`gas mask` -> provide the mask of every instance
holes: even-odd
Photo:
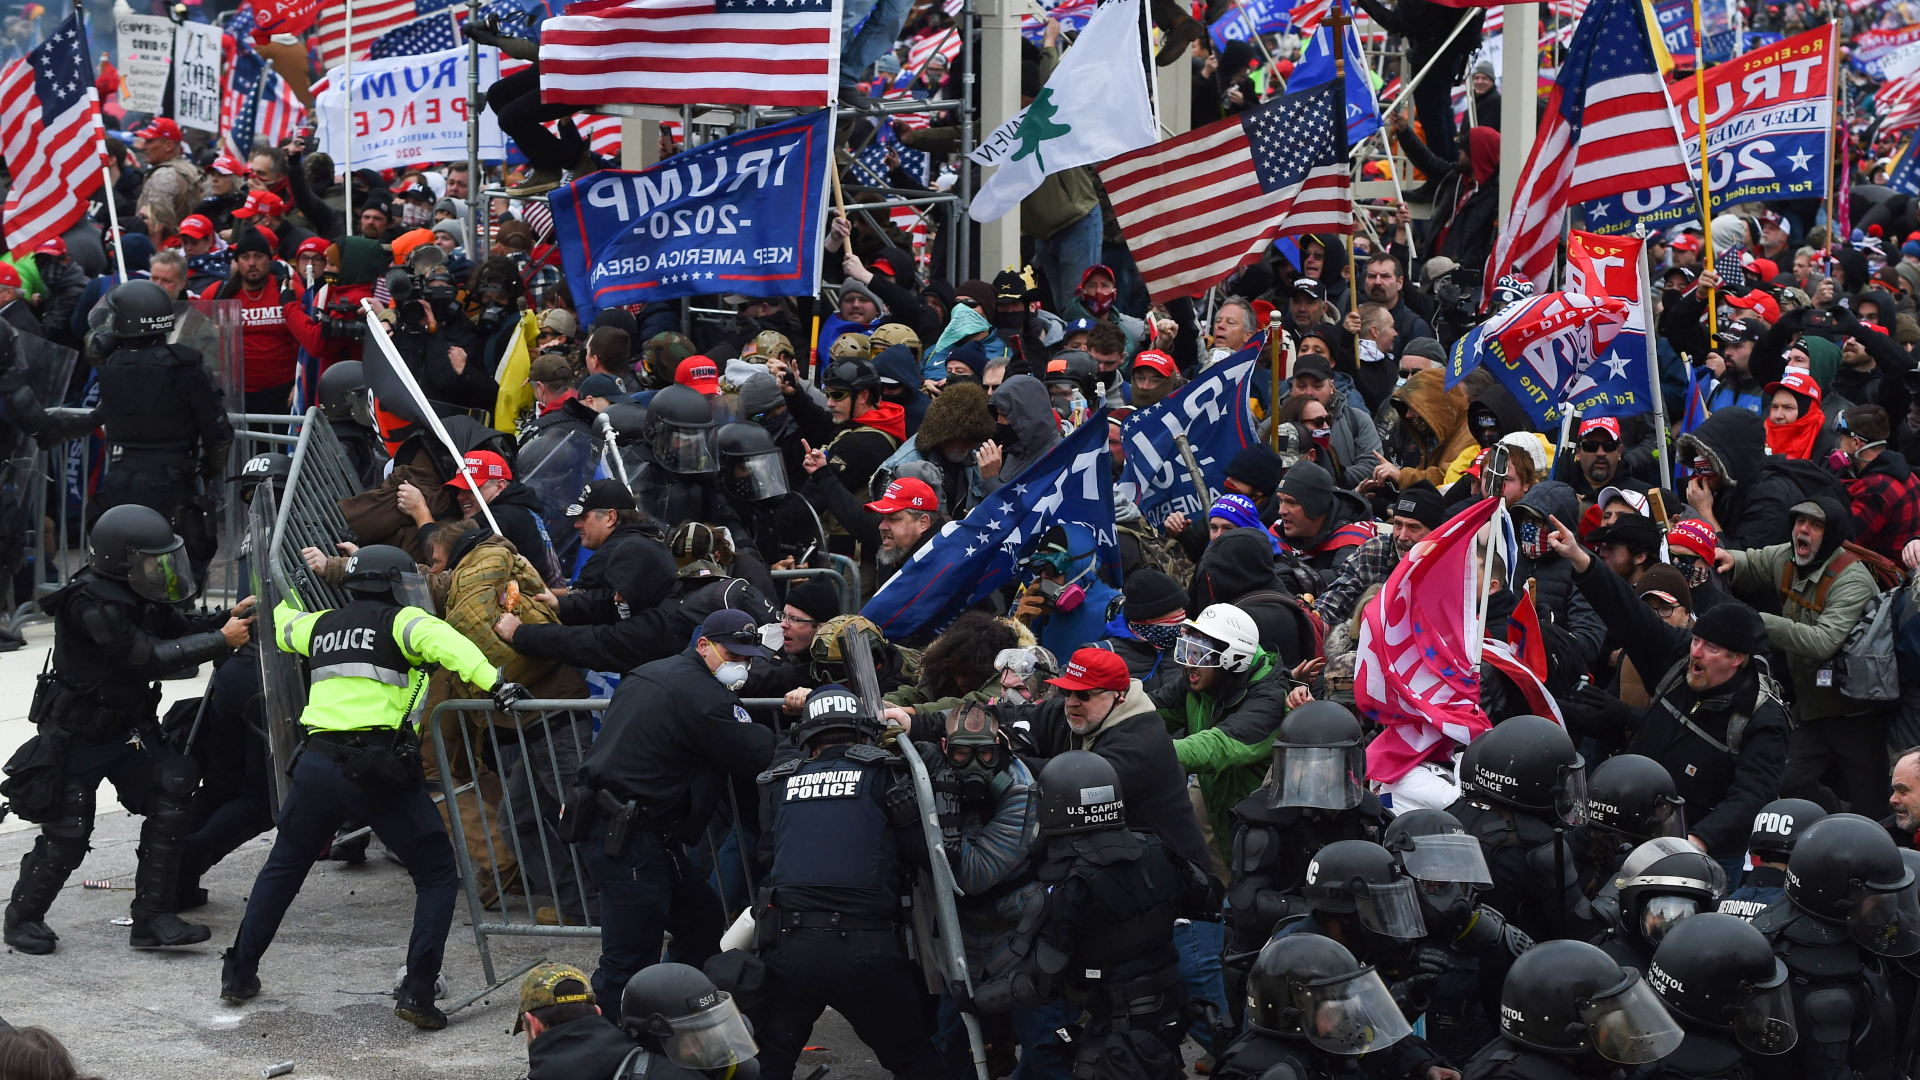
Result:
[[[963,803],[980,803],[991,799],[994,778],[1008,763],[1008,749],[1001,741],[991,714],[977,707],[965,709],[952,723],[943,741],[944,756],[952,771],[957,788],[956,797]]]

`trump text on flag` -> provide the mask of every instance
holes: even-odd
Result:
[[[358,62],[353,68],[352,120],[347,119],[344,69],[335,69],[318,90],[321,146],[339,160],[344,140],[351,138],[354,166],[380,169],[461,158],[467,153],[467,49],[457,48],[438,52]],[[479,153],[483,160],[498,160],[505,152],[496,116],[489,110],[480,117]],[[498,54],[494,49],[481,48],[478,83],[482,93],[498,78]]]

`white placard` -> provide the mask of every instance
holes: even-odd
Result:
[[[316,97],[319,144],[337,162],[345,162],[345,135],[351,128],[353,168],[395,168],[467,159],[467,48],[353,63],[353,122],[349,126],[345,113],[344,67],[331,70]],[[479,158],[494,161],[504,157],[504,139],[491,109],[479,119]],[[498,78],[498,50],[481,46],[478,84],[481,94]]]
[[[173,58],[175,43],[174,24],[167,18],[130,15],[117,17],[118,62],[121,85],[119,94],[123,107],[131,112],[158,114],[162,109],[166,85]]]
[[[174,119],[184,128],[194,128],[213,133],[219,132],[221,97],[220,69],[222,54],[220,29],[209,25],[189,22],[178,25],[174,53]]]

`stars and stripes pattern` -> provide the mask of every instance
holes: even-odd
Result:
[[[460,21],[455,12],[447,11],[433,14],[403,25],[386,33],[372,43],[368,52],[369,59],[382,59],[406,55],[417,55],[454,48],[464,43],[464,37],[460,30]]]
[[[354,0],[352,53],[355,59],[366,58],[373,44],[386,35],[406,25],[453,8],[458,0]],[[316,26],[316,40],[323,69],[331,69],[343,63],[348,51],[346,28],[347,0],[324,0]]]
[[[890,123],[916,130],[927,129],[931,124],[931,114],[922,112],[890,114]],[[882,101],[927,100],[927,94],[923,92],[916,92],[903,89],[892,89],[882,95]]]
[[[1315,32],[1323,19],[1331,12],[1332,0],[1307,0],[1289,10],[1288,17],[1295,33],[1305,36]]]
[[[14,253],[29,252],[72,225],[88,211],[88,197],[102,185],[103,134],[86,35],[76,14],[62,21],[43,44],[0,69],[0,152],[13,180],[0,216],[9,247]]]
[[[1887,81],[1874,95],[1875,112],[1880,118],[1880,129],[1882,133],[1920,127],[1920,72]]]
[[[284,80],[256,53],[243,46],[226,74],[226,85],[222,98],[221,124],[224,140],[232,153],[243,159],[251,153],[256,138],[271,146],[283,145],[306,120],[307,111]]]
[[[591,152],[598,156],[618,160],[621,152],[621,126],[619,117],[601,114],[577,113],[573,118],[576,129],[588,142]],[[529,67],[529,63],[508,57],[503,54],[500,59],[500,73],[503,78]],[[542,124],[549,130],[557,133],[558,120]],[[668,122],[677,130],[677,122]]]
[[[909,86],[934,56],[938,55],[950,66],[961,50],[961,38],[956,28],[949,27],[941,31],[921,37],[910,44],[906,63],[896,81],[896,86],[903,88]]]
[[[1086,23],[1098,6],[1097,0],[1059,0],[1059,2],[1046,7],[1046,15],[1060,22],[1064,29],[1077,32],[1083,29]],[[1021,31],[1024,36],[1036,42],[1040,42],[1044,30],[1045,18],[1029,10],[1021,14]]]
[[[1550,97],[1541,127],[1516,191],[1514,204],[1488,262],[1484,278],[1490,282],[1512,270],[1530,278],[1543,288],[1553,263],[1566,210],[1572,204],[1691,180],[1669,94],[1658,68],[1643,7],[1639,0],[1596,0],[1581,19]]]
[[[836,94],[838,48],[835,42],[839,14],[831,0],[589,0],[571,5],[565,15],[548,19],[541,30],[541,97],[546,103],[592,105],[609,102],[675,105],[703,103],[800,107],[826,105]]]
[[[1280,99],[1190,133],[1118,157],[1097,168],[1148,290],[1155,300],[1198,293],[1256,257],[1277,237],[1307,233],[1352,232],[1353,222],[1349,168],[1339,139],[1332,83]]]

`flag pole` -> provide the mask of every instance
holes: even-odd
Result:
[[[1710,177],[1708,142],[1707,98],[1704,80],[1704,52],[1703,25],[1700,0],[1692,0],[1692,26],[1695,48],[1695,82],[1697,106],[1697,128],[1700,157],[1700,180],[1697,193],[1704,236],[1703,251],[1704,272],[1714,273],[1714,239],[1711,228]],[[1717,337],[1716,289],[1709,288],[1706,301],[1710,340]]]
[[[93,120],[97,150],[99,154],[103,197],[108,213],[110,227],[114,238],[113,249],[119,278],[123,283],[128,280],[112,179],[101,116],[101,105],[97,86],[89,85],[88,95],[93,108]],[[81,0],[74,0],[73,7],[77,25],[84,38],[85,30],[85,15]]]
[[[1656,441],[1654,449],[1659,465],[1663,488],[1672,490],[1672,468],[1671,457],[1666,450],[1669,433],[1668,418],[1658,364],[1657,337],[1652,326],[1653,312],[1651,281],[1652,268],[1648,265],[1645,240],[1650,231],[1642,222],[1636,228],[1636,234],[1642,239],[1642,248],[1639,256],[1640,284],[1640,298],[1648,354],[1647,359],[1651,401],[1656,424]]]
[[[468,69],[467,146],[469,220],[467,224],[466,237],[468,251],[478,255],[480,234],[478,199],[481,186],[478,156],[479,114],[482,107],[478,86],[479,42],[468,36]],[[479,0],[467,0],[468,24],[472,25],[479,16]],[[348,178],[350,190],[351,175]]]
[[[1828,161],[1829,167],[1827,203],[1827,234],[1822,259],[1826,273],[1831,274],[1833,267],[1832,255],[1834,236],[1838,226],[1837,217],[1838,193],[1841,186],[1840,180],[1850,166],[1849,157],[1850,141],[1840,135],[1845,130],[1842,114],[1842,95],[1837,62],[1831,64],[1829,98],[1831,113],[1827,134]],[[1912,153],[1914,140],[1910,136],[1907,153]]]
[[[1282,326],[1279,311],[1270,314],[1267,330],[1270,355],[1270,386],[1267,418],[1270,426],[1270,444],[1277,453],[1279,447],[1279,434],[1276,416],[1279,405],[1283,368],[1282,342],[1286,335]]]
[[[1332,54],[1334,61],[1334,75],[1333,86],[1336,148],[1348,147],[1347,128],[1347,107],[1345,97],[1345,29],[1353,20],[1346,12],[1343,0],[1332,0],[1329,14],[1323,21],[1332,27]],[[1347,315],[1355,311],[1356,292],[1361,280],[1353,265],[1352,244],[1352,229],[1350,224],[1348,230],[1341,235],[1349,279]],[[1357,330],[1354,335],[1355,358],[1357,364],[1359,334]],[[1349,196],[1349,212],[1352,216],[1352,202]]]
[[[342,137],[344,178],[343,193],[343,239],[359,235],[352,215],[352,195],[353,173],[352,162],[354,125],[353,110],[352,57],[355,45],[353,34],[353,1],[345,2],[345,48],[343,77],[345,93],[344,120],[345,130]],[[478,178],[470,173],[468,180],[471,191]]]

